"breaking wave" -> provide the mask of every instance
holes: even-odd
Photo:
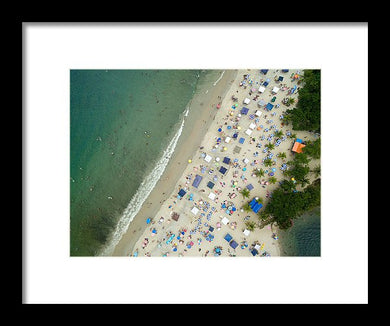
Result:
[[[140,185],[137,191],[130,201],[119,220],[115,230],[109,242],[102,251],[100,255],[105,256],[110,256],[119,242],[123,235],[127,231],[130,224],[141,208],[142,205],[153,189],[163,173],[172,155],[173,154],[179,138],[183,130],[185,119],[189,111],[189,107],[187,107],[182,120],[180,127],[170,142],[153,170],[145,178]]]

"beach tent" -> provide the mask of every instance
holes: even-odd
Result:
[[[227,242],[229,242],[233,239],[231,235],[228,233],[227,233],[224,238]]]
[[[224,225],[227,225],[229,223],[229,219],[227,217],[223,217],[221,221]]]
[[[279,88],[275,86],[274,88],[273,86],[272,93],[275,94],[279,91]]]
[[[262,112],[258,110],[255,112],[255,114],[258,118],[259,117],[261,116]]]
[[[249,110],[247,107],[243,107],[240,112],[241,112],[241,114],[247,115],[247,114]]]
[[[215,193],[211,192],[210,193],[208,196],[208,198],[211,198],[209,199],[214,200],[216,196]]]
[[[194,206],[191,210],[191,211],[195,216],[199,211],[199,209],[198,208]]]
[[[212,157],[210,155],[206,155],[206,158],[205,156],[204,160],[209,163],[211,161]]]
[[[262,204],[258,203],[256,203],[252,209],[255,213],[259,213],[258,212],[263,206]]]
[[[279,76],[278,81],[283,81],[284,77],[283,76]]]
[[[263,84],[263,86],[266,86],[264,87],[268,86],[269,82],[265,81]]]
[[[293,146],[292,151],[298,153],[302,153],[302,148],[303,148],[306,146],[300,142],[296,141],[295,142]]]
[[[297,138],[296,141],[296,142],[301,143],[303,142],[302,139]]]
[[[272,108],[275,106],[273,104],[269,103],[268,102],[265,108],[269,111],[273,109]]]
[[[233,151],[233,152],[237,154],[240,153],[241,149],[241,147],[237,146],[236,145]],[[239,141],[242,145],[243,141],[241,142],[240,142],[242,138],[241,137]]]
[[[251,123],[249,126],[249,128],[253,130],[254,129],[256,128],[256,124],[255,123]]]
[[[207,185],[207,188],[208,186],[211,190],[214,186],[214,183],[210,181],[209,181]]]
[[[180,197],[183,197],[186,193],[187,192],[182,189],[181,188],[178,194]]]
[[[255,249],[253,249],[250,251],[253,256],[256,256],[258,253],[259,252]]]
[[[245,98],[243,102],[245,104],[249,104],[250,103],[250,99],[249,98]]]
[[[226,157],[224,157],[223,162],[223,163],[228,164],[230,163],[230,158]]]
[[[230,245],[234,250],[238,245],[238,243],[234,240],[233,239],[230,243]]]
[[[220,173],[225,174],[227,170],[225,167],[221,166],[219,170],[219,172],[222,172]]]
[[[250,136],[252,132],[252,130],[250,129],[248,129],[244,132],[249,136]]]
[[[243,161],[245,164],[249,163],[249,159],[245,158],[244,157]]]
[[[258,213],[258,212],[263,206],[262,204],[258,203],[257,204],[256,198],[253,198],[251,202],[249,204],[252,210],[256,213]]]
[[[250,232],[249,230],[245,229],[243,232],[243,233],[245,236],[249,236]]]
[[[262,99],[258,102],[258,106],[260,106],[260,107],[265,105],[267,103]]]
[[[226,137],[225,140],[226,143],[229,143],[231,139],[230,137]]]
[[[197,174],[193,182],[192,186],[195,186],[193,187],[198,188],[199,185],[202,179],[202,176],[198,175]]]
[[[259,71],[265,75],[267,74],[268,70],[269,69],[263,69]]]
[[[282,69],[282,72],[285,73],[289,71],[289,69]]]
[[[264,86],[260,86],[258,90],[261,94],[262,93],[265,91],[265,87]]]
[[[254,188],[252,184],[249,184],[245,187],[249,190],[252,190]]]

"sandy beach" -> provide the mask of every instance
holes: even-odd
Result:
[[[290,77],[300,70],[293,70],[284,73],[280,70],[269,70],[265,75],[254,69],[245,70],[226,70],[221,79],[210,89],[205,91],[203,96],[195,97],[187,117],[189,121],[182,134],[174,154],[164,173],[115,249],[113,255],[118,256],[160,257],[173,256],[178,257],[253,256],[251,249],[256,248],[258,253],[255,257],[272,256],[280,256],[278,229],[269,225],[262,228],[256,227],[253,231],[246,230],[245,221],[252,221],[258,224],[259,220],[256,213],[242,210],[242,206],[256,197],[262,197],[264,207],[273,191],[284,178],[281,169],[282,164],[292,159],[292,147],[295,139],[288,137],[289,132],[304,140],[315,140],[317,136],[311,132],[291,131],[291,125],[283,126],[280,117],[287,108],[281,101],[288,96],[297,100],[297,80]],[[274,140],[271,135],[276,130],[282,130],[284,135],[272,151],[272,158],[275,163],[271,168],[265,167],[263,161],[270,153],[263,147]],[[261,168],[268,173],[260,178],[253,173],[256,168]],[[249,198],[244,198],[239,191],[247,187],[251,188]],[[274,184],[268,182],[271,171],[278,181]],[[192,186],[196,176],[201,180],[198,187]],[[286,153],[286,158],[282,159],[276,156],[282,152]],[[267,102],[274,106],[270,111],[266,107]],[[268,81],[268,85],[261,89],[263,81]],[[284,80],[277,80],[277,76],[282,76]],[[319,163],[311,161],[311,167]],[[295,86],[295,93],[289,93]],[[177,195],[182,190],[182,196]]]

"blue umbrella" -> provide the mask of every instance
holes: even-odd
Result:
[[[149,217],[146,221],[147,225],[148,224],[152,221],[151,220]]]

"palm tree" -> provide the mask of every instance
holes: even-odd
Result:
[[[262,204],[263,204],[264,200],[263,202],[263,198],[259,197],[256,199],[256,201],[257,203]]]
[[[249,202],[248,202],[242,206],[242,209],[246,212],[250,212],[251,210],[251,205],[250,207]]]
[[[295,103],[295,99],[291,97],[289,99],[288,97],[287,106],[289,106]]]
[[[271,165],[273,164],[271,159],[269,158],[268,158],[264,160],[264,165],[267,167],[273,166]]]
[[[277,130],[279,131],[274,132],[274,136],[277,138],[281,138],[283,135],[283,131],[281,130]]]
[[[247,188],[245,188],[241,190],[240,193],[242,194],[243,198],[249,198],[250,192]]]
[[[265,171],[264,170],[260,168],[261,169],[256,169],[254,173],[255,173],[256,176],[260,178],[264,176],[265,175]]]
[[[284,152],[280,152],[282,153],[278,153],[278,155],[277,155],[279,158],[286,159],[286,153]]]
[[[275,148],[274,144],[270,143],[267,145],[266,146],[270,152],[272,150]]]
[[[255,222],[251,221],[246,221],[245,224],[247,230],[252,231],[254,230],[256,226]]]
[[[277,181],[276,177],[273,176],[269,178],[269,182],[272,184],[275,184]]]
[[[259,219],[263,221],[266,221],[269,217],[270,219],[270,214],[268,213],[263,212],[265,211],[259,211],[258,214]]]

